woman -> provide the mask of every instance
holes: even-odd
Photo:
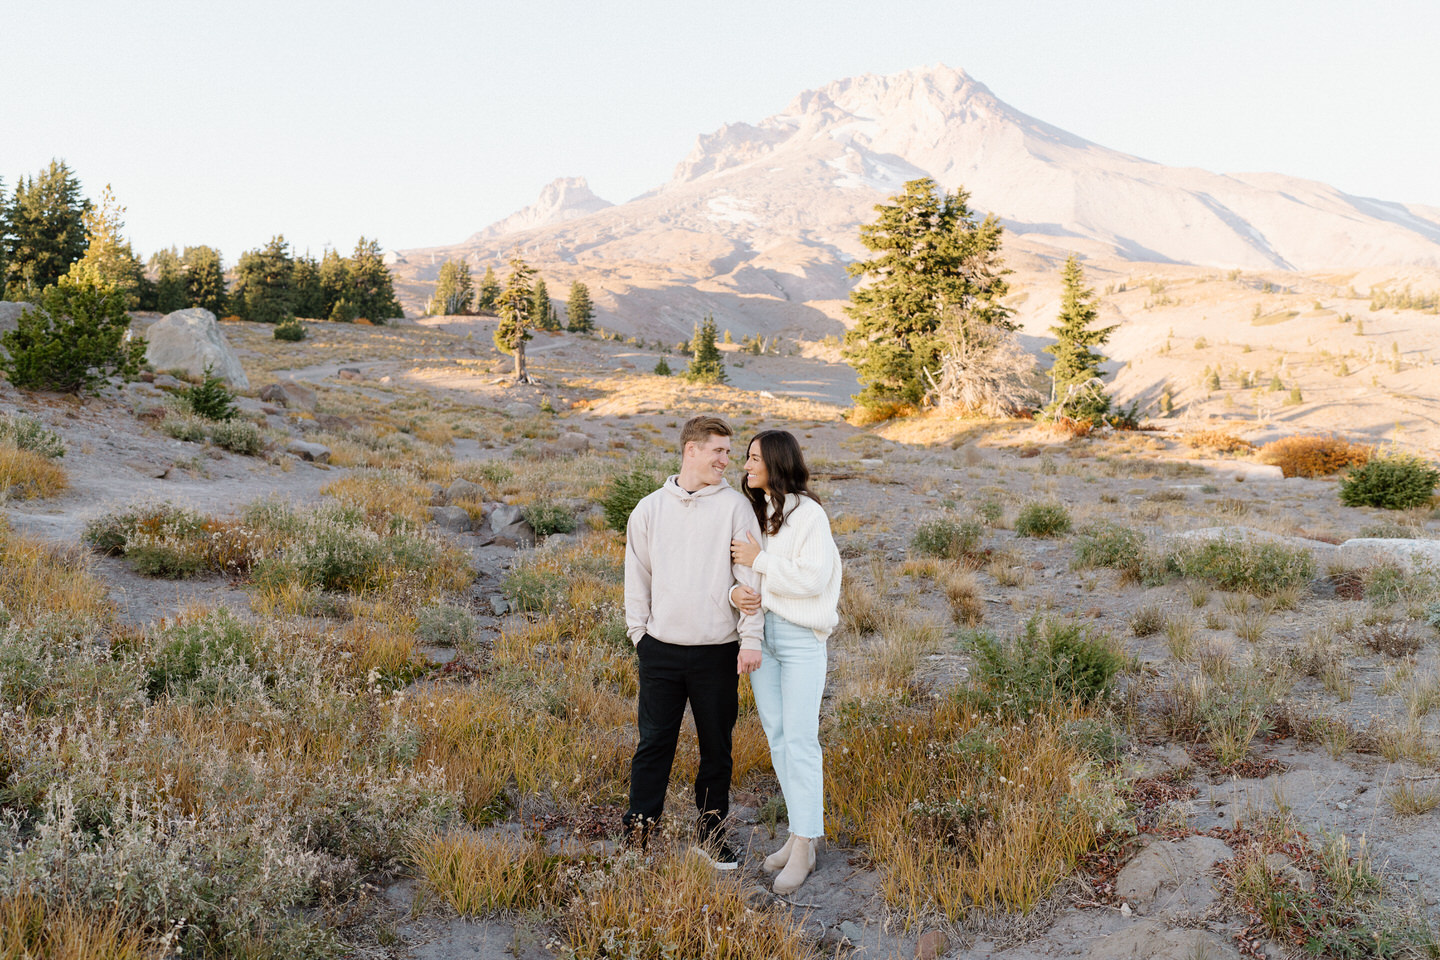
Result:
[[[751,675],[752,690],[788,811],[790,832],[784,847],[765,859],[766,870],[781,871],[774,884],[775,893],[788,896],[801,886],[815,866],[817,841],[824,836],[822,755],[818,736],[819,712],[827,665],[827,638],[837,624],[842,562],[830,531],[828,517],[809,487],[809,474],[797,439],[787,431],[767,430],[757,434],[748,447],[743,488],[752,503],[762,529],[763,544],[747,533],[745,541],[731,541],[733,562],[751,566],[762,576],[759,595],[741,585],[732,590],[732,602],[748,612],[758,607],[766,612],[761,666]]]

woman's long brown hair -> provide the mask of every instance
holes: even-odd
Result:
[[[782,430],[765,430],[757,434],[747,446],[747,457],[751,445],[758,441],[760,457],[767,471],[770,496],[768,502],[764,490],[742,485],[743,491],[750,501],[763,531],[772,536],[778,533],[786,517],[784,510],[786,496],[791,493],[821,502],[809,488],[809,473],[799,443],[792,433]]]

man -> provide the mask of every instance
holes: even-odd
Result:
[[[626,630],[636,647],[639,663],[638,720],[639,741],[633,758],[629,808],[623,819],[630,837],[643,843],[661,815],[685,705],[689,703],[696,728],[700,759],[694,786],[699,825],[697,849],[719,870],[736,869],[739,860],[727,841],[723,826],[729,810],[732,735],[738,712],[738,674],[751,672],[759,665],[764,616],[756,612],[738,616],[727,597],[737,581],[758,590],[758,579],[752,568],[731,564],[730,541],[750,534],[758,541],[761,528],[747,499],[725,481],[733,430],[718,417],[700,416],[686,421],[681,434],[681,471],[637,504],[628,521],[625,566]]]

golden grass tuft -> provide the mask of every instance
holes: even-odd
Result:
[[[0,518],[0,567],[5,573],[0,579],[0,603],[15,623],[26,625],[41,617],[59,617],[72,622],[98,623],[108,619],[111,608],[106,587],[92,575],[88,556],[76,549],[59,549],[34,538],[11,532],[4,520]]]
[[[20,499],[41,499],[53,496],[65,490],[68,486],[67,474],[63,467],[52,459],[30,450],[24,450],[6,443],[0,443],[0,498],[6,495]]]
[[[432,495],[431,488],[414,475],[404,471],[390,470],[359,470],[326,485],[320,492],[364,511],[369,521],[391,517],[401,517],[414,524],[423,525],[429,521],[428,508]]]
[[[850,703],[827,738],[827,804],[839,829],[865,845],[882,868],[881,889],[888,903],[915,916],[936,910],[955,920],[974,907],[1023,911],[1035,906],[1073,867],[1076,858],[1095,843],[1097,833],[1123,806],[1062,729],[1083,714],[1062,708],[1054,719],[1038,716],[1010,726],[992,727],[993,716],[979,716],[958,699],[886,710],[882,720],[860,703]]]
[[[1281,438],[1260,448],[1259,457],[1262,463],[1281,467],[1284,477],[1315,477],[1329,475],[1351,466],[1361,466],[1375,455],[1375,446],[1348,441],[1332,435],[1305,435]]]
[[[486,836],[467,831],[456,831],[447,834],[421,839],[413,844],[411,858],[422,880],[448,905],[462,916],[482,916],[493,912],[533,908],[555,896],[556,866],[555,859],[547,856],[543,839],[519,837],[513,834]]]
[[[35,895],[24,892],[0,898],[0,960],[158,960],[163,954],[161,950],[148,944],[140,932],[125,929],[119,918],[113,915],[88,914],[68,905],[50,906]]]

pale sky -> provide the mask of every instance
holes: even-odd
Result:
[[[897,4],[828,0],[436,2],[213,0],[0,0],[0,175],[6,190],[56,157],[68,161],[93,199],[108,181],[127,210],[127,232],[142,257],[165,245],[211,244],[229,264],[276,233],[318,256],[327,243],[347,252],[362,233],[394,249],[452,243],[530,203],[555,176],[586,176],[596,194],[618,204],[667,181],[698,135],[733,121],[756,122],[782,109],[796,93],[854,74],[889,73],[940,63],[962,69],[1023,112],[1105,146],[1166,164],[1227,172],[1271,171],[1319,180],[1356,195],[1440,206],[1440,5],[1436,0],[1224,0],[914,0]]]

